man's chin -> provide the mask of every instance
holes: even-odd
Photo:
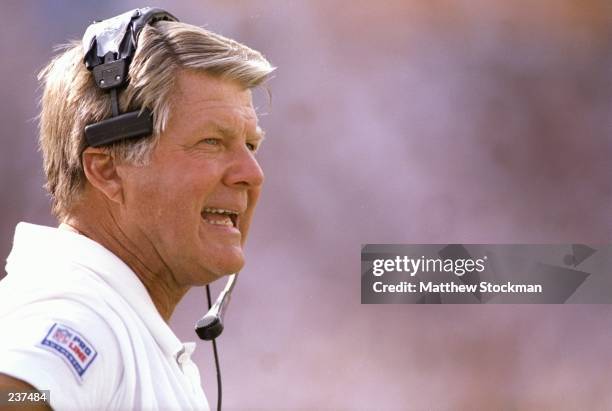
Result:
[[[232,274],[236,273],[240,270],[233,271],[229,271],[225,270],[222,272],[207,272],[206,275],[202,275],[192,276],[190,282],[189,287],[198,287],[207,285],[215,282],[221,280],[228,278]]]
[[[245,266],[245,257],[241,246],[237,245],[232,246],[216,247],[208,247],[202,250],[193,257],[195,257],[190,265],[191,269],[186,266],[182,268],[190,270],[184,274],[190,281],[192,286],[201,286],[218,280],[232,274],[238,273]]]
[[[245,263],[244,259],[241,255],[240,258],[229,259],[226,261],[219,261],[214,268],[209,266],[207,271],[212,274],[212,282],[222,278],[230,275],[238,273],[243,268]]]

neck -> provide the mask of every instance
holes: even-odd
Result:
[[[179,285],[175,280],[171,270],[163,261],[150,242],[139,241],[139,245],[126,236],[124,232],[117,225],[114,219],[110,219],[111,224],[106,224],[107,220],[94,218],[95,224],[90,223],[90,219],[71,216],[61,221],[69,228],[81,234],[102,245],[114,254],[130,267],[145,287],[157,310],[165,322],[169,322],[172,313],[189,288]],[[140,246],[144,243],[149,246]]]

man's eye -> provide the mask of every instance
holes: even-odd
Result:
[[[246,143],[246,145],[249,150],[254,152],[257,151],[257,146],[255,144],[251,143]]]
[[[206,138],[202,140],[201,139],[201,144],[202,143],[209,145],[218,145],[220,144],[220,140],[216,138]]]

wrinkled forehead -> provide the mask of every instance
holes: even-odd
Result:
[[[252,93],[250,89],[245,87],[238,81],[211,75],[205,72],[188,70],[179,71],[179,73],[175,80],[175,85],[173,91],[173,99],[179,101],[182,105],[203,107],[208,106],[213,107],[227,105],[247,107],[252,107]]]
[[[205,129],[235,135],[264,136],[258,125],[258,119],[252,101],[252,92],[236,81],[221,78],[198,72],[185,71],[180,73],[176,80],[176,84],[171,100],[170,128],[178,128],[187,132],[201,131]]]

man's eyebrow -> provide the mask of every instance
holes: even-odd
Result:
[[[259,126],[257,126],[256,129],[255,135],[258,140],[261,141],[265,140],[266,132]]]
[[[238,133],[235,132],[235,129],[221,125],[216,122],[212,124],[212,128],[217,132],[222,135],[226,138],[230,138],[235,137]],[[249,133],[248,138],[255,139],[261,141],[265,140],[265,131],[258,125],[254,133]]]

